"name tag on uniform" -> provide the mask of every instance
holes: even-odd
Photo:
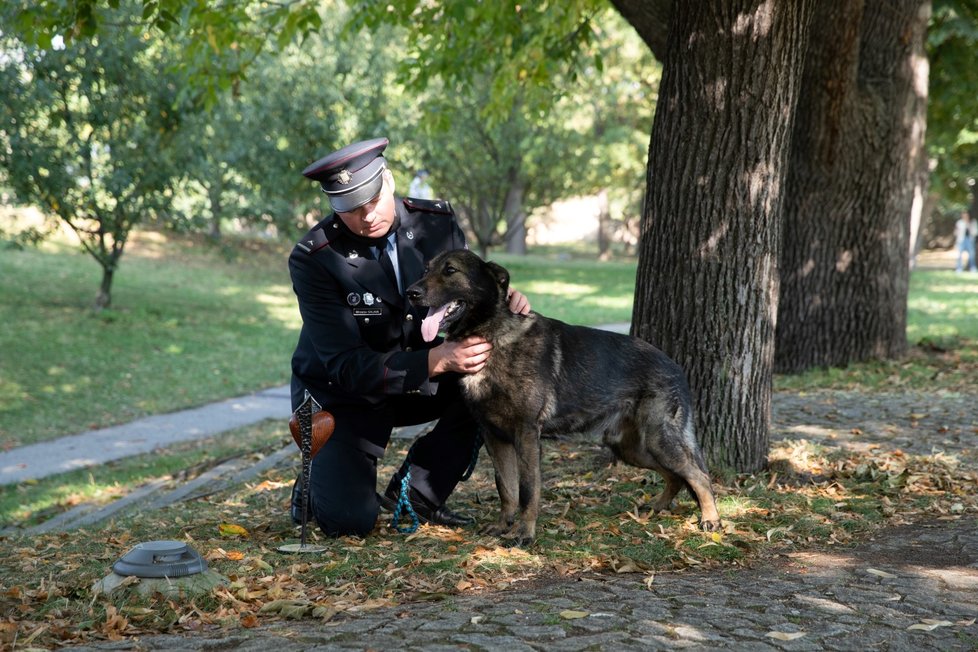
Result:
[[[373,317],[382,315],[382,310],[379,308],[353,308],[353,315],[356,317]]]

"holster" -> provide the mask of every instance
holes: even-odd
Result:
[[[335,427],[335,420],[332,414],[324,410],[312,414],[312,431],[311,456],[314,457],[333,434]],[[297,416],[294,412],[289,419],[289,429],[293,439],[298,447],[302,449],[301,438],[301,432]]]

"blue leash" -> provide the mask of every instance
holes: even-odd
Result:
[[[401,482],[401,488],[398,501],[393,514],[391,526],[400,533],[405,534],[410,534],[416,532],[419,526],[419,519],[412,506],[409,499],[410,470],[408,463],[408,468]],[[410,516],[411,524],[403,527],[399,524],[402,514],[402,509],[406,516]]]
[[[419,526],[419,519],[409,499],[410,483],[410,450],[405,462],[406,473],[402,479],[398,501],[393,514],[391,525],[398,533],[409,534],[416,532]],[[484,442],[481,433],[477,432],[469,465],[460,481],[467,481],[471,476],[477,465],[480,450]],[[410,517],[411,525],[400,526],[401,515]]]

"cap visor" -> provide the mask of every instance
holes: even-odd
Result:
[[[337,212],[349,212],[358,208],[368,203],[379,195],[383,186],[383,176],[381,175],[375,179],[350,192],[343,194],[326,193],[333,210]]]

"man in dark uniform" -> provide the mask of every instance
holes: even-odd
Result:
[[[291,389],[293,409],[303,401],[306,390],[335,417],[335,432],[313,461],[310,482],[311,512],[327,535],[366,534],[373,529],[381,503],[390,510],[398,501],[402,479],[410,471],[410,502],[422,521],[455,526],[471,523],[471,519],[452,512],[444,503],[472,461],[477,427],[461,401],[457,376],[483,369],[492,345],[479,337],[459,342],[424,342],[420,332],[425,315],[406,301],[403,291],[423,275],[425,263],[441,252],[465,247],[464,236],[447,201],[395,197],[394,179],[382,154],[389,140],[379,138],[352,144],[309,165],[302,174],[319,182],[334,211],[297,242],[288,263],[303,323],[293,360]],[[394,427],[428,422],[439,419],[432,431],[416,441],[382,496],[376,494],[376,467]],[[509,300],[514,313],[530,311],[524,295],[514,291]],[[292,518],[298,522],[298,487],[293,489]]]

